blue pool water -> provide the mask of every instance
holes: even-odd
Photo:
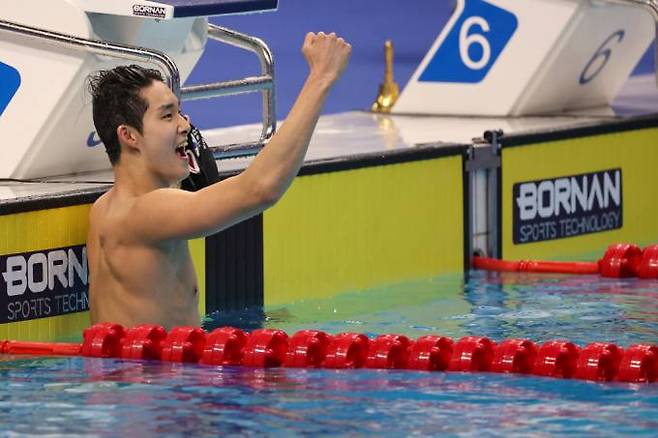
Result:
[[[323,370],[226,368],[151,362],[72,358],[24,358],[0,356],[0,435],[29,434],[75,434],[89,436],[204,435],[275,436],[370,435],[402,436],[439,434],[468,435],[589,434],[616,436],[623,434],[657,435],[658,429],[658,385],[601,383],[510,375],[370,370]],[[333,300],[312,300],[265,310],[263,322],[259,311],[215,315],[207,322],[208,328],[228,322],[282,328],[291,334],[296,329],[314,327],[331,332],[400,333],[415,337],[431,333],[451,336],[484,335],[496,340],[520,336],[538,342],[561,337],[582,345],[594,341],[612,341],[620,345],[658,342],[658,281],[614,280],[595,278],[488,274],[475,271],[468,279],[445,277],[415,281],[376,290],[345,294]]]

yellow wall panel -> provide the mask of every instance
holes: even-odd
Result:
[[[199,311],[201,315],[205,315],[206,311],[206,295],[205,272],[205,238],[197,238],[199,239],[190,240],[188,244],[190,252],[194,265],[197,277],[199,297]]]
[[[627,241],[643,245],[658,242],[658,173],[655,168],[658,163],[658,128],[638,130],[568,139],[502,149],[502,246],[503,259],[577,259],[585,257],[591,259],[602,256],[607,246],[611,243]],[[615,168],[622,168],[622,188],[623,226],[619,229],[541,242],[514,245],[512,233],[512,223],[513,201],[512,188],[514,183],[601,171]]]
[[[379,285],[463,270],[463,199],[462,156],[441,158],[298,177],[282,200],[265,214],[263,220],[265,305],[288,303],[303,298],[326,298],[341,292],[374,287]]]

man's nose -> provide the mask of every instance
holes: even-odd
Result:
[[[186,134],[190,132],[191,126],[190,119],[189,115],[181,113],[178,114],[181,116],[182,122],[180,126],[181,127],[181,131]]]

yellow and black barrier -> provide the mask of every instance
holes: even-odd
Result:
[[[463,161],[466,147],[440,145],[368,155],[352,156],[326,162],[307,163],[281,202],[262,215],[208,239],[206,245],[207,312],[256,306],[276,306],[297,301],[329,298],[339,293],[369,289],[388,284],[448,273],[462,273],[464,268],[465,218]]]

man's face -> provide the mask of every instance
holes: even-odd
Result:
[[[188,159],[185,153],[185,147],[190,126],[188,120],[179,113],[179,102],[177,98],[165,84],[159,81],[154,81],[151,86],[144,88],[141,94],[148,104],[148,108],[143,117],[143,133],[140,140],[143,145],[142,152],[145,156],[148,167],[155,175],[159,179],[167,186],[181,181],[189,175]]]

